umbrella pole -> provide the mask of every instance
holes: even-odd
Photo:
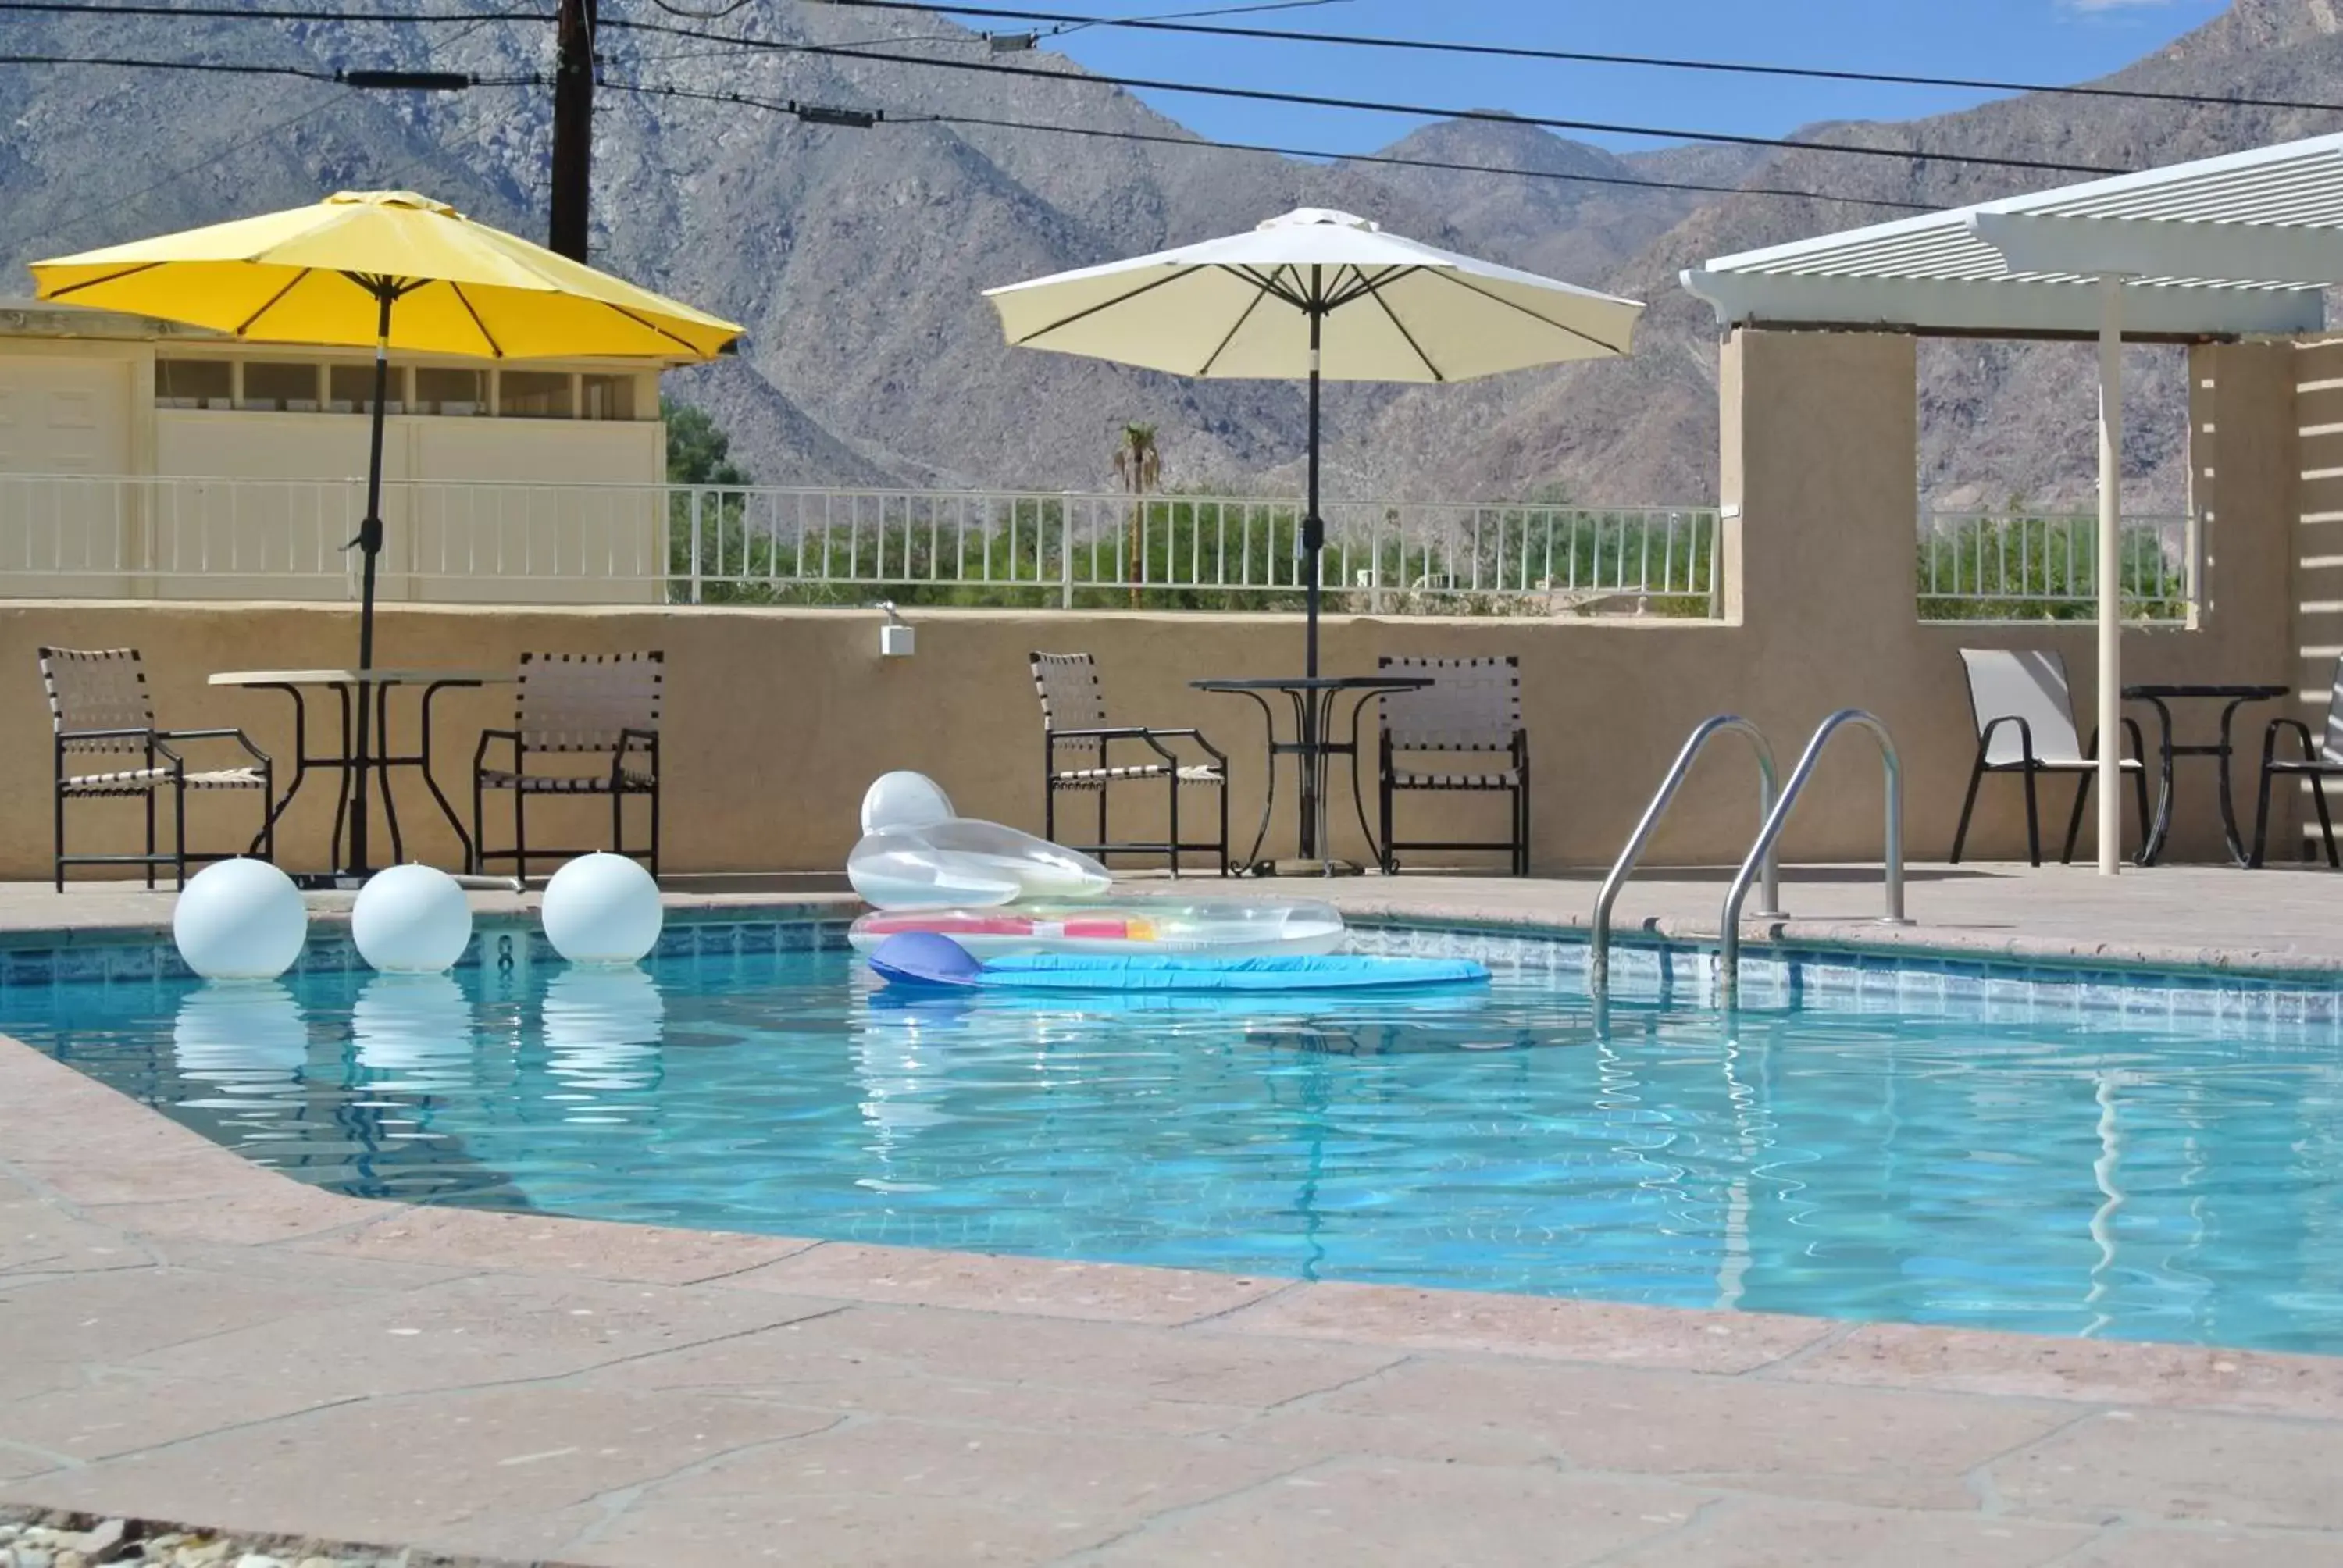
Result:
[[[358,668],[362,676],[373,668],[374,624],[378,560],[384,531],[380,512],[387,384],[387,359],[392,306],[397,297],[386,281],[374,287],[379,302],[378,333],[375,364],[367,505],[357,542],[362,555],[362,595]],[[369,874],[368,813],[370,709],[376,695],[370,682],[361,678],[357,690],[357,731],[354,748],[350,853],[347,871],[358,877]]]
[[[1307,500],[1302,535],[1306,617],[1306,677],[1315,681],[1320,672],[1321,559],[1323,543],[1323,526],[1320,512],[1321,377],[1320,353],[1323,310],[1318,266],[1313,266],[1312,297],[1309,312],[1310,354],[1308,426]],[[1320,809],[1323,782],[1317,726],[1317,692],[1305,692],[1302,723],[1302,812],[1300,853],[1307,860],[1322,854]]]

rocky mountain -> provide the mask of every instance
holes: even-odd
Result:
[[[1200,383],[1002,347],[983,287],[1233,230],[1300,204],[1344,206],[1421,238],[1650,301],[1635,357],[1457,387],[1338,389],[1328,402],[1332,486],[1353,492],[1500,496],[1556,487],[1592,502],[1685,502],[1715,490],[1715,325],[1675,275],[1704,257],[1894,216],[1875,201],[1957,204],[2055,182],[2055,177],[1795,151],[1693,146],[1621,156],[1523,125],[1475,120],[1426,126],[1387,152],[1487,172],[1296,160],[1197,146],[1179,125],[1048,52],[990,55],[982,38],[933,16],[755,0],[705,24],[633,0],[605,0],[606,17],[789,45],[759,52],[651,31],[606,27],[597,128],[596,261],[748,324],[739,360],[676,377],[672,388],[718,413],[748,467],[769,482],[977,484],[1051,489],[1102,483],[1113,431],[1131,418],[1157,423],[1172,481],[1248,487],[1292,484],[1302,427],[1299,391],[1278,384]],[[160,75],[87,67],[0,66],[0,263],[301,202],[341,186],[408,185],[526,234],[541,230],[550,127],[547,89],[528,84],[444,95],[364,94],[295,76]],[[2087,350],[2059,346],[1937,343],[1923,350],[1924,457],[1930,492],[1949,505],[2077,498],[2087,490],[2092,436]],[[411,25],[16,15],[6,20],[10,54],[125,55],[318,69],[421,65],[527,79],[550,68],[552,27],[531,20]],[[1810,126],[1812,139],[2139,167],[2343,127],[2343,115],[2036,95],[1917,122]],[[2343,50],[2337,0],[2237,0],[2229,13],[2113,78],[2123,85],[2332,102]],[[2141,348],[2128,463],[2147,497],[2175,506],[2185,492],[2179,353]],[[1523,167],[1558,175],[1813,190],[1828,199],[1686,192],[1515,176]],[[880,110],[870,129],[803,124],[741,98]],[[1038,75],[997,76],[863,55],[1011,63]],[[1033,126],[1079,126],[1147,140],[1080,138]]]

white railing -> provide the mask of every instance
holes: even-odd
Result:
[[[1916,583],[1923,620],[2090,619],[2097,613],[2097,515],[2006,513],[1930,513],[1920,519]],[[2119,540],[2120,588],[2127,617],[2159,623],[2187,623],[2198,598],[2198,540],[2191,518],[2181,516],[2126,516]]]
[[[384,595],[421,600],[834,604],[890,598],[903,602],[1211,609],[1298,608],[1303,592],[1299,504],[1255,498],[709,487],[394,482],[385,487]],[[344,598],[356,590],[352,539],[364,505],[362,482],[0,475],[0,596]],[[1321,581],[1332,608],[1383,614],[1717,614],[1716,515],[1713,508],[1588,508],[1525,505],[1342,502],[1330,505]]]

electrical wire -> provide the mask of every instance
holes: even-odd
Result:
[[[1221,141],[1182,136],[952,114],[880,115],[880,119],[891,126],[923,124],[973,126],[1172,146],[1192,150],[1254,153],[1305,159],[1489,175],[1553,182],[1673,192],[1823,201],[1917,212],[1936,209],[1920,203],[1792,188],[1651,179],[1483,165],[1383,154],[1352,154],[1266,144]],[[796,115],[800,106],[734,92],[605,80],[600,85],[608,90],[738,106]]]
[[[1073,84],[1396,115],[1435,120],[1458,120],[1856,156],[2062,174],[2117,175],[2130,171],[2111,166],[1829,143],[1525,115],[1486,109],[1465,109],[1109,75],[1100,73],[846,49],[830,45],[723,35],[650,22],[605,18],[603,28],[659,34],[716,43],[732,42],[746,49],[796,55],[839,57]]]
[[[911,4],[911,0],[818,0],[821,4],[858,9],[904,11],[1067,25],[1067,32],[1082,27],[1110,27],[1280,42],[1291,42],[1536,61],[2024,94],[2045,94],[2221,106],[2256,107],[2343,113],[2343,103],[2252,97],[2212,94],[1805,67],[1745,62],[1573,51],[1548,48],[1206,24],[1175,17],[1089,17],[1069,13],[1018,8]]]
[[[1051,30],[1050,36],[1061,36],[1091,26],[1180,22],[1185,19],[1313,8],[1329,5],[1350,4],[1353,0],[1268,0],[1268,3],[1232,5],[1138,18],[1102,18],[1074,20]],[[940,11],[949,13],[949,7],[937,7]]]
[[[68,65],[235,75],[281,76],[330,83],[342,83],[345,72],[286,65],[159,60],[115,56],[0,55],[0,65]],[[469,87],[506,87],[545,85],[543,77],[534,75],[507,76],[467,76],[464,85]]]

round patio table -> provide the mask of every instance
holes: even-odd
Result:
[[[355,886],[372,874],[375,868],[344,860],[344,835],[353,799],[369,787],[368,775],[375,775],[391,839],[394,864],[405,862],[403,839],[390,786],[391,768],[416,769],[464,849],[466,871],[472,868],[472,839],[432,771],[431,706],[441,690],[513,683],[518,678],[514,671],[443,668],[370,668],[252,669],[215,673],[207,678],[210,685],[285,692],[294,701],[294,775],[288,789],[269,812],[270,828],[285,813],[313,769],[338,773],[344,783],[337,802],[331,849],[333,870],[296,879],[325,887]],[[393,689],[421,687],[418,751],[394,756],[389,749],[387,711]],[[339,749],[312,753],[308,740],[307,694],[330,690],[339,700]],[[375,739],[368,756],[359,759],[354,733],[353,696],[361,688],[372,689]]]
[[[1265,721],[1269,754],[1268,786],[1261,824],[1244,864],[1254,875],[1356,875],[1360,867],[1328,855],[1324,772],[1327,762],[1337,756],[1350,758],[1355,783],[1359,754],[1358,720],[1367,700],[1390,693],[1420,689],[1433,684],[1428,676],[1366,676],[1200,679],[1189,683],[1195,690],[1246,697],[1261,709]],[[1279,759],[1289,755],[1295,759],[1301,791],[1297,859],[1286,861],[1264,861],[1259,857],[1274,813]],[[1292,740],[1280,740],[1277,711],[1268,699],[1271,693],[1286,697],[1294,719]],[[1342,696],[1355,694],[1348,739],[1336,739],[1333,726],[1334,709]],[[1361,806],[1360,823],[1370,847],[1381,855]]]
[[[2181,756],[2217,758],[2217,800],[2227,851],[2239,867],[2250,862],[2235,816],[2229,763],[2232,753],[2232,725],[2237,710],[2252,702],[2282,699],[2292,689],[2283,685],[2179,683],[2130,685],[2121,689],[2124,699],[2147,703],[2157,711],[2160,728],[2158,751],[2159,793],[2154,823],[2145,836],[2138,864],[2153,866],[2160,856],[2171,824],[2175,759]],[[2217,743],[2176,745],[2171,703],[2177,701],[2221,701]]]

